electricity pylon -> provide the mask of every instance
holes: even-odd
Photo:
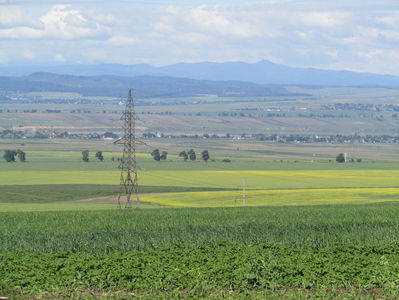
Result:
[[[132,196],[136,198],[137,206],[139,206],[138,183],[136,155],[136,145],[143,143],[136,139],[136,123],[137,117],[134,108],[134,104],[132,94],[132,89],[129,89],[125,110],[124,110],[120,119],[124,121],[123,125],[124,135],[122,138],[114,142],[117,144],[123,144],[123,154],[120,165],[121,172],[120,183],[120,189],[118,197],[118,207],[121,208],[121,198],[126,194],[126,199],[125,208],[132,208],[131,201]]]

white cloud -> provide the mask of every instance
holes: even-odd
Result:
[[[62,39],[67,40],[71,39],[92,38],[100,38],[109,35],[109,29],[105,26],[92,20],[87,19],[80,10],[72,9],[70,5],[57,5],[52,7],[49,11],[37,20],[31,23],[37,26],[30,27],[26,26],[20,26],[3,29],[0,29],[0,37],[4,38],[21,39]]]
[[[378,49],[380,50],[376,50],[365,52],[360,52],[359,51],[358,56],[364,58],[369,62],[379,56],[383,56],[385,52],[386,51],[382,50]]]
[[[36,57],[36,53],[31,50],[27,50],[29,49],[25,50],[22,52],[22,56],[27,59],[30,60],[34,60]]]
[[[206,35],[208,34],[193,32],[195,33],[184,33],[173,36],[173,40],[176,41],[180,42],[180,44],[184,44],[197,45],[205,44],[213,41],[215,42],[212,36]]]
[[[5,53],[1,48],[0,51],[0,63],[4,64],[7,63],[8,59]]]
[[[107,40],[109,45],[114,46],[124,46],[137,44],[138,41],[135,39],[131,37],[125,36],[114,36]]]
[[[393,41],[399,41],[399,33],[398,31],[390,30],[385,30],[381,31],[381,36],[382,36],[388,40]]]
[[[5,27],[20,24],[25,19],[24,16],[22,9],[16,6],[1,6],[0,9],[0,27]]]
[[[386,16],[376,17],[376,22],[379,23],[380,23],[394,27],[395,26],[398,24],[399,24],[399,13],[395,13],[391,16]]]
[[[187,22],[192,22],[197,24],[198,26],[206,28],[222,28],[232,24],[223,14],[218,11],[219,6],[210,6],[202,5],[200,6],[189,10],[188,13],[184,16]]]
[[[303,12],[298,14],[297,16],[293,15],[291,16],[295,19],[293,20],[297,20],[300,22],[299,24],[310,26],[323,27],[333,27],[338,25],[345,20],[346,16],[345,14],[339,13],[326,12],[322,12],[316,11],[318,12]]]
[[[314,0],[264,1],[221,1],[198,5],[192,0],[174,2],[175,5],[147,4],[116,0],[97,4],[73,1],[73,5],[32,5],[26,0],[24,6],[0,6],[0,11],[4,8],[10,12],[6,17],[0,17],[0,38],[3,60],[22,62],[27,59],[18,49],[32,49],[38,61],[54,61],[58,54],[72,63],[101,62],[135,63],[146,62],[158,65],[165,65],[177,62],[220,61],[242,61],[253,62],[265,59],[294,66],[305,67],[314,66],[334,69],[341,68],[364,71],[399,73],[399,61],[397,57],[399,50],[399,8],[396,0],[381,0],[377,2],[370,0],[338,0],[326,3]]]
[[[44,31],[25,26],[20,26],[22,27],[18,27],[3,29],[0,30],[0,38],[23,39],[27,39],[42,38],[43,36],[43,32]]]
[[[338,58],[339,54],[339,52],[337,51],[328,51],[327,53],[330,57],[334,58]]]
[[[269,12],[265,11],[261,12],[251,7],[246,6],[241,9],[232,9],[230,8],[226,9],[220,6],[201,6],[203,7],[194,8],[190,14],[188,14],[188,19],[192,15],[196,16],[190,20],[200,28],[206,28],[211,32],[215,32],[221,35],[225,35],[240,38],[263,37],[274,37],[279,35],[279,30],[268,25],[268,18],[274,18]]]
[[[63,55],[59,53],[57,53],[54,58],[55,58],[55,61],[60,62],[65,62],[65,59]]]

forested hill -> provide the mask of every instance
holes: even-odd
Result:
[[[128,77],[143,76],[160,76],[195,79],[197,80],[236,81],[250,82],[260,84],[302,85],[331,86],[355,86],[390,87],[399,88],[399,76],[387,75],[359,72],[355,72],[344,70],[327,70],[311,68],[307,68],[293,67],[274,63],[264,60],[256,63],[234,62],[224,62],[220,63],[212,62],[186,63],[179,63],[167,66],[162,66],[158,67],[145,64],[126,65],[116,64],[88,64],[68,65],[68,64],[49,66],[14,66],[0,65],[0,76],[26,76],[29,74],[37,72],[49,72],[49,73],[90,76],[95,76],[105,74],[116,76],[124,76]]]
[[[79,93],[85,96],[98,96],[125,97],[127,88],[132,87],[136,97],[141,98],[172,97],[185,97],[206,94],[210,94],[224,97],[263,96],[284,96],[293,95],[286,90],[283,86],[259,84],[236,81],[218,81],[198,80],[183,78],[150,76],[122,77],[109,75],[93,76],[84,76],[62,75],[51,73],[45,73],[41,72],[32,74],[28,76],[16,77],[0,77],[0,91],[5,92],[19,92],[23,93],[34,92],[72,92]]]

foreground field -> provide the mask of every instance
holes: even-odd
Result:
[[[54,298],[88,295],[122,295],[126,297],[142,296],[146,298],[197,298],[206,297],[263,298],[267,295],[278,298],[307,297],[335,297],[353,295],[395,297],[399,296],[399,286],[397,280],[399,272],[399,205],[383,205],[241,208],[217,209],[177,209],[85,212],[21,213],[0,213],[0,294],[15,297],[37,296]]]
[[[67,250],[95,253],[106,253],[116,251],[142,250],[176,245],[199,246],[206,244],[218,245],[222,241],[230,243],[277,243],[292,247],[327,247],[339,244],[346,245],[370,245],[385,244],[399,241],[399,206],[395,204],[379,204],[375,205],[345,205],[294,207],[214,208],[191,209],[186,208],[144,209],[80,212],[46,212],[0,213],[0,253],[9,252],[18,249],[31,252],[42,253]]]
[[[167,161],[155,162],[147,155],[139,155],[140,164],[139,179],[142,204],[139,209],[118,210],[115,202],[120,176],[116,161],[110,159],[118,153],[105,153],[106,160],[82,164],[79,151],[37,151],[29,153],[30,161],[26,163],[0,163],[0,295],[12,298],[135,298],[232,298],[237,299],[292,298],[310,298],[399,297],[399,208],[398,163],[368,161],[363,163],[339,164],[333,162],[300,160],[273,160],[260,158],[232,157],[230,163],[225,163],[217,156],[214,162],[184,162],[172,156]],[[242,209],[243,201],[243,180],[246,184],[246,207]]]
[[[127,253],[116,253],[109,255],[97,255],[66,252],[40,255],[19,253],[0,255],[0,271],[6,276],[6,282],[0,288],[7,295],[17,296],[38,295],[54,298],[76,294],[96,295],[119,294],[124,298],[130,297],[187,299],[232,296],[238,292],[245,291],[241,297],[247,298],[251,290],[258,290],[259,297],[284,289],[298,290],[314,298],[316,293],[321,293],[330,290],[330,296],[337,297],[344,291],[369,292],[371,298],[382,296],[396,298],[399,291],[396,283],[399,270],[399,243],[384,246],[348,247],[337,246],[320,250],[312,249],[301,250],[270,244],[250,246],[234,245],[205,246],[193,249],[184,247],[170,247],[160,251],[152,250],[144,252],[134,251]],[[23,293],[20,288],[14,285],[23,283]]]

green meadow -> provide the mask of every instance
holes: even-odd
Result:
[[[243,185],[245,181],[246,195],[246,205],[251,206],[349,204],[390,202],[399,200],[399,163],[395,162],[374,161],[340,164],[323,160],[316,161],[302,160],[281,160],[262,158],[232,157],[229,162],[223,162],[223,157],[212,157],[212,161],[185,161],[174,155],[170,155],[166,161],[155,162],[148,153],[139,153],[137,157],[139,165],[139,189],[143,202],[150,202],[157,206],[186,207],[219,207],[243,205]],[[87,163],[81,162],[81,153],[77,151],[27,151],[28,162],[23,163],[19,162],[11,163],[0,162],[0,211],[21,210],[38,210],[77,209],[86,209],[92,205],[94,209],[113,208],[111,203],[80,202],[72,203],[72,201],[105,197],[117,197],[120,173],[117,159],[121,153],[104,152],[104,161],[100,162],[93,158]],[[24,202],[31,205],[19,205]]]
[[[399,295],[397,280],[399,272],[399,239],[398,206],[394,204],[368,205],[298,206],[283,207],[144,209],[125,210],[0,213],[0,294],[12,299],[41,298],[116,298],[131,299],[139,297],[143,299],[266,299],[274,299],[389,298],[396,299]]]
[[[119,210],[116,201],[119,189],[118,152],[105,152],[103,162],[95,160],[92,150],[89,163],[81,162],[81,151],[27,151],[27,162],[0,163],[0,295],[13,299],[38,298],[73,298],[94,299],[98,298],[187,299],[306,299],[399,297],[399,237],[398,232],[399,162],[367,160],[358,163],[339,164],[325,159],[301,159],[218,155],[212,156],[213,161],[185,161],[171,153],[166,161],[155,162],[148,153],[138,153],[140,205],[130,210]]]

